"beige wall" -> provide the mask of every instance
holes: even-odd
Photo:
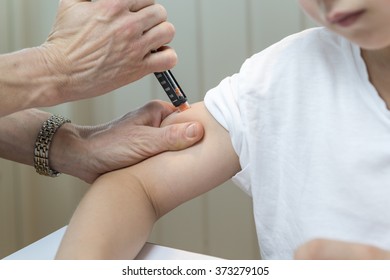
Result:
[[[221,79],[238,71],[245,58],[259,51],[285,36],[303,29],[310,25],[300,11],[295,1],[276,0],[159,0],[169,11],[170,21],[175,24],[177,31],[176,39],[172,44],[177,50],[180,60],[174,72],[188,96],[191,102],[202,100],[207,90],[217,85]],[[259,257],[256,236],[252,216],[250,199],[241,191],[228,182],[215,190],[180,207],[164,218],[157,224],[150,240],[157,243],[207,254],[234,259],[250,259]],[[66,224],[78,202],[88,186],[76,179],[65,176],[55,179],[43,178],[35,174],[32,168],[0,160],[0,258],[5,256]],[[47,36],[54,18],[57,4],[57,0],[0,0],[0,51],[5,52],[40,44]],[[76,123],[93,124],[104,122],[121,115],[155,98],[167,100],[153,77],[149,76],[138,82],[118,90],[113,94],[91,100],[58,106],[46,110],[67,115]]]

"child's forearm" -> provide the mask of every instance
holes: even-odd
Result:
[[[56,258],[61,259],[131,259],[135,257],[143,246],[146,241],[156,219],[156,214],[153,206],[144,190],[140,185],[136,178],[130,176],[122,170],[120,170],[103,176],[96,181],[78,207],[73,217],[58,251]]]

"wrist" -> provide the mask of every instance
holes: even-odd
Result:
[[[0,86],[1,90],[0,95],[3,105],[0,112],[0,115],[5,115],[28,108],[44,107],[60,103],[59,102],[58,94],[60,86],[63,82],[63,76],[59,75],[58,71],[53,70],[44,47],[36,47],[21,50],[16,52],[0,56],[0,71],[2,74],[0,78]]]
[[[49,155],[50,159],[50,167],[58,172],[66,174],[85,180],[87,172],[89,152],[88,151],[88,146],[83,135],[83,128],[79,126],[70,123],[66,123],[60,127],[54,136],[52,142]]]
[[[49,160],[49,155],[52,141],[55,134],[62,125],[66,123],[70,123],[70,120],[58,115],[52,115],[43,123],[36,139],[34,150],[34,166],[36,170],[39,174],[51,177],[57,177],[61,173],[51,167],[51,163]]]
[[[64,56],[63,56],[52,47],[46,43],[37,48],[36,46],[35,50],[39,58],[43,77],[47,77],[48,84],[50,85],[50,91],[46,91],[45,93],[41,94],[41,102],[46,104],[43,106],[51,106],[60,104],[64,102],[70,101],[64,92],[64,88],[69,84],[71,74],[66,65]]]

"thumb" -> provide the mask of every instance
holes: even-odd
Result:
[[[202,125],[197,122],[193,122],[189,123],[183,123],[170,125],[163,128],[164,129],[163,138],[161,142],[165,147],[161,147],[166,150],[171,150],[171,151],[184,149],[189,147],[193,145],[202,139],[204,134],[204,130]]]

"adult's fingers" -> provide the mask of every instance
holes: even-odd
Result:
[[[136,12],[147,7],[155,4],[155,0],[116,0],[115,6],[116,5],[125,6],[129,9],[128,10],[132,12]],[[111,2],[111,4],[114,4],[113,0],[60,0],[60,4],[62,2],[68,4],[86,2]]]
[[[168,45],[173,39],[175,35],[175,29],[174,25],[169,22],[165,21],[157,25],[143,34],[143,40],[145,40],[146,44],[149,46],[150,50],[156,50],[160,48],[161,46]]]
[[[138,125],[157,127],[160,127],[163,120],[177,110],[171,103],[165,101],[157,100],[153,100],[141,107],[137,111],[137,121],[134,123]],[[128,114],[133,115],[133,111]]]
[[[160,129],[161,136],[161,140],[159,145],[161,148],[161,152],[168,150],[172,151],[184,149],[189,147],[193,145],[203,138],[204,132],[203,126],[200,123],[194,122],[190,123],[183,123],[170,125]]]
[[[137,12],[147,7],[155,4],[155,0],[104,0],[62,0],[60,1],[75,2],[98,2],[102,3],[107,2],[108,6],[112,5],[119,6],[123,8],[125,8],[131,12]]]
[[[144,29],[144,33],[156,26],[166,21],[168,16],[166,9],[161,5],[157,4],[156,4],[144,8],[132,14],[137,16],[137,20],[141,22]]]
[[[169,47],[164,47],[159,49],[159,51],[155,53],[151,53],[147,56],[146,56],[144,61],[149,72],[160,72],[171,69],[177,64],[178,58],[176,53],[175,50]]]
[[[125,0],[127,1],[129,6],[129,10],[132,12],[136,12],[139,11],[144,8],[155,4],[155,1],[153,0]]]

